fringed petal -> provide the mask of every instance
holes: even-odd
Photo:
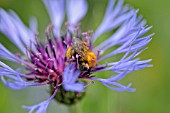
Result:
[[[133,88],[129,88],[129,86],[127,87],[121,85],[115,82],[120,80],[122,79],[128,74],[136,70],[138,70],[142,69],[146,67],[150,67],[153,66],[148,63],[152,60],[151,59],[147,60],[140,61],[140,59],[138,59],[132,60],[142,52],[146,49],[144,49],[139,51],[137,48],[136,50],[134,50],[131,54],[131,51],[130,50],[126,52],[122,58],[118,61],[116,62],[112,62],[102,65],[98,66],[101,67],[105,67],[97,71],[104,71],[109,70],[114,72],[118,74],[116,75],[114,75],[109,78],[106,79],[94,78],[91,80],[96,80],[100,82],[107,87],[113,90],[124,91],[122,90],[134,91],[134,89]],[[120,88],[116,88],[113,86],[116,86]]]
[[[102,22],[94,34],[92,38],[92,42],[96,42],[95,41],[100,35],[116,28],[129,21],[130,17],[131,19],[132,17],[135,12],[132,8],[131,10],[130,7],[128,9],[125,5],[123,8],[122,4],[123,6],[123,0],[119,0],[117,4],[115,6],[114,3],[115,5],[115,0],[110,0],[108,4],[108,5],[104,18]],[[126,11],[124,11],[125,7],[127,8]]]
[[[85,15],[87,11],[88,7],[86,0],[68,0],[67,11],[68,19],[70,26],[70,31],[72,31],[73,33],[74,27],[74,26],[78,24],[78,23]]]
[[[10,80],[6,81],[4,77],[5,76],[1,76],[1,79],[5,86],[6,86],[11,89],[16,90],[20,90],[25,88],[29,86],[26,85],[25,83],[24,85],[22,80],[14,81]]]
[[[38,86],[48,84],[46,83],[41,83],[27,82],[22,79],[22,77],[25,77],[25,79],[27,75],[22,74],[14,70],[2,62],[0,62],[0,67],[1,65],[0,70],[0,75],[1,79],[4,84],[5,85],[10,88],[14,90],[18,90],[31,86]]]
[[[94,77],[90,79],[95,80],[96,80],[100,82],[107,87],[112,90],[122,91],[126,90],[132,92],[136,91],[135,90],[134,88],[130,88],[131,84],[130,84],[127,86],[122,85],[116,82],[118,81],[125,77],[125,76],[131,72],[135,71],[133,70],[128,69],[132,67],[131,66],[135,63],[133,62],[132,61],[132,65],[127,66],[125,71],[124,69],[123,72],[120,68],[120,70],[118,69],[113,69],[117,67],[114,67],[114,66],[109,69],[112,70],[116,72],[117,74],[118,75],[114,75],[109,78],[105,79],[99,78],[94,78]]]
[[[119,61],[115,62],[111,62],[106,64],[100,65],[97,67],[106,67],[97,71],[100,71],[111,70],[115,72],[120,72],[128,70],[132,70],[131,71],[143,69],[145,67],[150,67],[153,65],[148,64],[151,60],[152,59],[140,61],[140,59],[135,59],[135,60],[133,59],[139,55],[139,54],[145,50],[146,49],[143,49],[139,51],[139,49],[134,49],[136,50],[132,51],[129,49]]]
[[[138,35],[137,39],[138,38],[144,34],[152,28],[152,26],[150,27],[143,27],[144,25],[144,23],[142,27],[141,25],[142,25],[140,21],[141,21],[142,16],[140,16],[140,18],[136,16],[138,11],[137,9],[137,11],[133,13],[132,18],[128,18],[130,19],[127,21],[125,21],[125,23],[121,25],[120,26],[118,30],[116,30],[116,32],[110,37],[103,42],[99,45],[96,47],[95,47],[93,51],[97,51],[100,50],[104,51],[113,46],[117,44],[122,44],[126,42],[128,40],[129,40],[138,34]]]
[[[6,59],[12,61],[19,63],[22,63],[22,59],[21,59],[15,55],[13,54],[9,51],[1,44],[0,45],[0,58]]]
[[[99,62],[108,58],[112,56],[117,54],[129,52],[130,53],[136,51],[134,50],[139,50],[141,49],[148,44],[151,40],[151,38],[154,34],[149,35],[144,37],[139,38],[139,35],[140,37],[142,33],[143,35],[143,29],[139,29],[141,30],[138,30],[137,34],[135,34],[130,37],[129,38],[129,39],[125,41],[123,38],[123,42],[124,42],[123,44],[122,41],[121,39],[119,43],[122,43],[122,44],[120,47],[106,55],[100,58],[98,61]],[[113,46],[108,45],[110,46],[105,46],[107,47],[103,50],[105,50],[109,48]]]
[[[36,18],[35,17],[31,17],[29,22],[29,26],[32,32],[36,33],[38,28],[38,23]]]
[[[130,84],[127,86],[122,85],[114,81],[111,81],[108,79],[95,78],[91,78],[91,80],[99,81],[100,82],[105,86],[112,90],[115,90],[120,92],[125,91],[125,90],[130,92],[134,92],[136,90],[134,88],[130,88],[131,84]]]
[[[9,13],[5,11],[2,9],[0,9],[0,15],[1,19],[0,26],[0,32],[1,32],[5,35],[16,45],[17,45],[22,52],[26,54],[26,50],[24,49],[25,47],[26,46],[33,50],[35,49],[34,44],[33,46],[32,42],[35,42],[35,38],[34,34],[35,34],[32,30],[26,27],[15,13],[11,10],[10,9]]]
[[[65,0],[43,0],[44,4],[45,4],[46,8],[47,9],[50,16],[51,20],[54,25],[54,33],[56,37],[59,37],[60,35],[60,29],[64,19],[65,11]]]

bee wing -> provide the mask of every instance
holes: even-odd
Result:
[[[78,38],[73,37],[72,44],[73,49],[77,52],[75,53],[77,53],[83,57],[85,57],[86,54],[88,49],[89,49],[87,45],[83,44],[83,41],[82,41]]]

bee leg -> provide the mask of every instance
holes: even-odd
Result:
[[[88,64],[86,62],[85,66],[87,69],[88,71],[89,69],[90,68]]]
[[[79,68],[79,59],[78,61],[79,56],[80,55],[76,54],[76,62],[78,70]]]

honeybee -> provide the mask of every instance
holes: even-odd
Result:
[[[96,66],[97,60],[97,58],[94,52],[91,51],[88,45],[88,43],[81,40],[79,38],[73,37],[71,46],[69,47],[68,48],[66,52],[66,58],[70,60],[70,61],[77,62],[78,68],[83,71],[86,70],[90,69],[95,66]]]

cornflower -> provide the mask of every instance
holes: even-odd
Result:
[[[123,0],[109,0],[107,8],[103,20],[96,31],[89,30],[86,32],[81,32],[79,21],[84,17],[87,11],[88,7],[86,0],[43,0],[50,16],[52,23],[46,28],[46,43],[39,42],[37,31],[37,23],[36,18],[32,18],[30,22],[30,27],[26,27],[17,15],[16,13],[11,10],[8,12],[0,8],[0,15],[1,19],[0,24],[0,32],[7,37],[19,48],[22,53],[20,56],[12,53],[1,44],[0,45],[0,58],[5,59],[20,64],[24,67],[24,71],[18,71],[13,69],[5,63],[0,62],[0,76],[3,83],[8,87],[14,90],[20,90],[32,86],[36,86],[49,85],[51,96],[50,98],[38,104],[31,106],[24,106],[25,109],[29,111],[29,113],[36,111],[36,113],[46,113],[47,108],[51,100],[54,99],[64,104],[71,105],[75,103],[83,97],[87,88],[95,81],[101,82],[105,86],[112,90],[121,91],[126,90],[132,92],[136,90],[130,87],[131,83],[126,86],[117,82],[133,71],[152,66],[149,63],[152,59],[140,60],[137,56],[145,50],[147,45],[151,40],[153,34],[145,35],[151,28],[146,26],[146,22],[141,15],[137,15],[138,11],[127,5],[123,5]],[[93,45],[100,36],[110,31],[115,31],[112,35],[97,45]],[[104,72],[112,70],[113,74],[107,78],[101,78],[94,73],[99,72]],[[61,33],[61,27],[63,22],[66,11],[68,21],[66,23],[66,29],[64,33]],[[121,57],[108,62],[107,59],[115,57],[115,55],[120,55]],[[106,51],[111,50],[111,53]],[[112,49],[116,47],[116,49]]]

